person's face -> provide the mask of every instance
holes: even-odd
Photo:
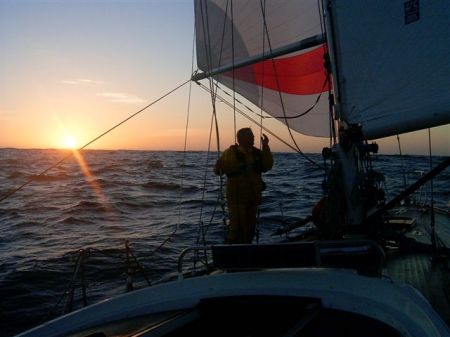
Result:
[[[240,145],[246,147],[250,147],[254,145],[254,136],[251,130],[250,131],[243,133],[240,141]]]

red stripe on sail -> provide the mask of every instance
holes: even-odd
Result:
[[[329,87],[328,83],[324,85],[326,78],[326,72],[324,68],[324,61],[325,45],[305,53],[289,57],[268,60],[233,70],[235,78],[247,82],[273,90],[291,94],[304,95],[316,94],[324,91],[328,91]],[[233,77],[233,71],[225,72],[224,76]]]

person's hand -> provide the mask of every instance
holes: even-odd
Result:
[[[263,147],[268,146],[269,140],[269,139],[264,133],[262,138],[261,136],[261,142]]]

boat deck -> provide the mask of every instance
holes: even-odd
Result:
[[[445,321],[450,326],[450,270],[448,266],[448,261],[441,260],[433,261],[429,255],[420,253],[412,253],[410,254],[396,254],[387,259],[387,273],[393,278],[411,285],[420,291],[427,299],[433,307]]]
[[[422,293],[434,308],[450,326],[450,260],[447,248],[445,252],[439,249],[435,251],[431,248],[432,242],[431,243],[430,213],[428,209],[406,208],[397,209],[395,214],[407,218],[414,219],[410,227],[402,229],[402,234],[406,241],[401,244],[398,248],[387,249],[387,256],[385,270],[388,276],[406,283],[414,287]],[[450,229],[449,216],[447,212],[439,210],[435,212],[435,229],[438,247],[450,247]]]

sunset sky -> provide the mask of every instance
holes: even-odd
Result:
[[[80,147],[135,112],[190,78],[194,31],[193,0],[121,1],[80,0],[42,1],[0,0],[0,147],[41,148]],[[190,85],[184,87],[123,125],[89,147],[99,149],[183,150]],[[211,107],[209,95],[193,83],[187,146],[187,150],[207,150],[211,116]],[[408,154],[425,154],[429,151],[427,130],[401,136],[402,150]],[[219,118],[221,147],[225,148],[234,141],[232,111],[219,103]],[[433,154],[450,155],[450,127],[447,125],[432,129]],[[304,152],[319,152],[327,145],[329,140],[303,136],[294,132],[298,144]],[[264,125],[292,144],[285,126],[271,119]],[[382,153],[399,153],[396,137],[379,140]],[[288,147],[272,138],[270,143],[274,151],[291,151]],[[252,126],[256,134],[259,128],[238,117],[238,128]]]

